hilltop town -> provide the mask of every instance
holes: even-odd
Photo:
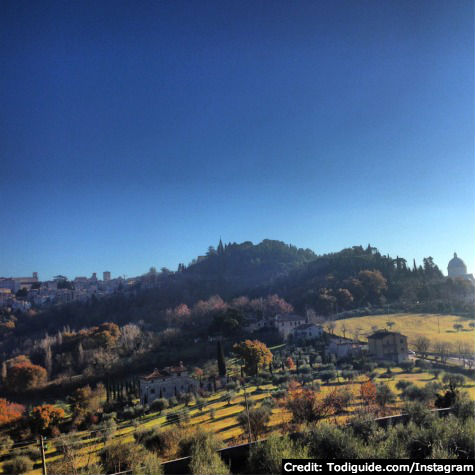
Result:
[[[0,280],[4,294],[10,296],[1,309],[0,342],[2,360],[0,437],[5,447],[3,471],[34,469],[46,464],[51,473],[104,470],[111,474],[125,466],[133,469],[149,452],[154,470],[197,472],[193,465],[199,458],[192,448],[202,436],[207,439],[207,457],[221,473],[230,462],[235,474],[256,466],[251,450],[247,463],[233,454],[236,446],[262,439],[275,440],[319,421],[342,428],[339,422],[393,416],[397,422],[402,411],[427,411],[466,406],[475,395],[473,334],[475,327],[473,308],[474,282],[463,261],[455,255],[448,265],[448,276],[443,275],[430,257],[422,265],[409,267],[404,259],[381,255],[376,248],[359,246],[322,256],[274,240],[257,244],[220,244],[188,266],[180,265],[177,272],[152,270],[134,279],[114,279],[105,271],[102,279],[78,277],[70,281],[61,275],[48,282],[40,282],[36,273],[30,278],[7,278]],[[37,436],[53,441],[54,449],[43,461],[31,452]],[[453,419],[454,431],[466,430],[458,415]],[[254,278],[246,281],[242,270],[254,266]],[[185,451],[180,444],[190,436],[191,450]],[[75,445],[87,451],[87,460],[74,451]],[[227,448],[217,459],[214,449]],[[172,462],[175,457],[185,457],[185,462]],[[132,457],[131,452],[141,453],[139,461]],[[412,455],[410,444],[403,454]],[[430,430],[438,430],[434,418]],[[460,457],[461,452],[446,452]]]

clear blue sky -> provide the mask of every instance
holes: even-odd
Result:
[[[177,268],[219,241],[278,239],[323,253],[358,244],[377,246],[383,252],[411,259],[432,255],[443,271],[455,250],[474,272],[475,205],[474,166],[474,16],[472,0],[318,1],[97,1],[63,2],[4,0],[0,3],[0,166],[0,276],[40,273],[42,279],[60,273],[71,277],[109,270],[114,274],[138,275],[152,266]]]

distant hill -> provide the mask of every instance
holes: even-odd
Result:
[[[290,272],[317,258],[315,253],[309,249],[303,249],[275,240],[267,239],[256,245],[249,241],[240,244],[232,243],[222,245],[221,240],[216,250],[210,247],[207,255],[183,270],[184,277],[191,277],[210,282],[216,282],[216,290],[230,295],[241,290],[245,290],[273,282],[275,279],[285,277]]]
[[[123,292],[108,298],[96,299],[83,303],[79,302],[44,310],[33,318],[25,317],[18,320],[15,333],[19,336],[29,336],[37,333],[54,332],[66,325],[76,328],[86,327],[109,321],[122,325],[131,321],[142,321],[158,329],[166,324],[165,311],[184,303],[190,308],[199,301],[218,295],[227,302],[240,295],[255,298],[276,294],[291,304],[298,313],[312,308],[318,315],[332,315],[339,312],[371,306],[380,307],[390,303],[402,308],[423,312],[452,312],[473,313],[473,285],[465,281],[446,279],[430,257],[424,259],[422,265],[408,265],[405,259],[381,254],[374,246],[355,246],[337,252],[319,256],[309,249],[302,249],[274,240],[265,240],[255,245],[251,242],[220,244],[216,248],[210,247],[206,256],[197,257],[188,267],[181,264],[176,272],[164,269],[160,272],[152,271],[135,279],[135,284]]]

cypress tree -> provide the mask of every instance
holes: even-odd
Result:
[[[226,376],[226,367],[224,353],[221,340],[220,342],[219,340],[217,343],[217,358],[219,375],[222,377]]]

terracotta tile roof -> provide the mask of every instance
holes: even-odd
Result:
[[[156,367],[153,372],[148,375],[145,376],[141,378],[147,381],[160,378],[164,378],[172,376],[172,374],[177,373],[181,373],[187,370],[186,369],[182,364],[181,360],[178,366],[171,367],[167,367],[159,371]]]

